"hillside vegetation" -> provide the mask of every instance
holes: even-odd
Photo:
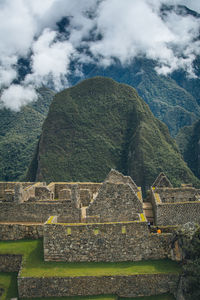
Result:
[[[135,88],[140,96],[142,97],[149,106],[154,115],[168,126],[171,135],[175,137],[180,128],[191,124],[200,118],[199,96],[200,90],[199,79],[189,79],[184,72],[178,71],[170,76],[164,76],[159,74],[155,71],[156,63],[152,60],[141,58],[136,58],[127,66],[123,66],[119,63],[116,63],[106,68],[102,68],[95,65],[86,65],[84,68],[84,75],[87,79],[97,75],[110,77],[119,82],[128,84]],[[195,69],[199,68],[199,60],[196,61]],[[72,84],[77,82],[77,78],[72,80]]]
[[[197,122],[191,126],[187,126],[180,130],[179,134],[177,135],[176,140],[184,159],[190,168],[197,177],[200,178],[200,121]]]
[[[50,102],[52,101],[54,94],[50,89],[42,88],[38,90],[38,98],[37,102],[32,103],[22,108],[22,110],[18,112],[15,112],[8,109],[0,109],[0,155],[1,153],[0,162],[0,181],[12,181],[23,180],[24,178],[33,155],[38,140],[41,133],[42,125],[47,114]]]
[[[169,134],[167,127],[153,116],[147,104],[140,98],[135,90],[130,86],[118,83],[110,79],[102,77],[96,77],[85,81],[56,95],[50,107],[49,113],[44,123],[42,133],[36,153],[28,172],[27,180],[52,181],[89,181],[102,182],[111,168],[117,169],[123,173],[131,175],[138,185],[146,188],[150,186],[160,171],[164,171],[170,179],[175,185],[185,182],[199,183],[182,159],[175,143]]]

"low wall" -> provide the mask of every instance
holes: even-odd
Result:
[[[18,272],[20,269],[22,260],[22,256],[20,255],[12,255],[4,254],[6,255],[0,254],[0,272]]]
[[[18,289],[20,298],[31,297],[49,297],[76,296],[98,295],[105,294],[112,294],[123,297],[127,297],[148,296],[167,293],[175,293],[178,287],[179,275],[171,274],[151,274],[147,275],[116,276],[103,276],[99,277],[95,276],[68,277],[62,278],[58,277],[26,278],[18,276]]]
[[[38,239],[42,237],[43,237],[43,225],[35,224],[28,225],[20,224],[0,224],[0,240],[11,240],[30,239]]]
[[[17,204],[19,203],[0,203],[0,221],[3,222],[7,221],[10,222],[44,222],[52,215],[64,215],[69,222],[80,222],[81,213],[80,209],[71,206],[71,202],[63,201],[64,202],[56,201],[52,203],[34,202],[28,202]]]
[[[52,224],[46,223],[44,226],[44,257],[46,261],[114,261],[138,261],[144,259],[158,259],[168,257],[170,256],[170,249],[169,249],[172,237],[172,234],[149,234],[147,223],[135,221],[135,222],[106,223],[88,224]]]

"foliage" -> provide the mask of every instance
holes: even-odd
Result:
[[[184,267],[183,265],[184,276],[184,280],[183,289],[187,300],[199,299],[200,297],[200,226],[198,225],[197,225],[192,228],[192,230],[184,230],[184,228],[182,228],[177,232],[179,243],[183,251],[185,258]]]
[[[134,59],[129,65],[123,66],[118,62],[106,68],[98,67],[95,65],[87,65],[82,69],[86,78],[90,78],[94,76],[107,76],[119,82],[128,84],[135,88],[139,94],[149,106],[154,115],[166,124],[168,127],[172,136],[176,135],[180,128],[187,125],[191,125],[194,121],[199,119],[200,115],[199,102],[200,88],[199,79],[189,79],[186,74],[179,71],[175,72],[172,76],[167,76],[159,75],[155,70],[156,62],[142,57]],[[200,59],[196,60],[195,68],[198,69],[200,65]],[[72,81],[74,85],[78,79]]]
[[[105,177],[111,168],[117,169],[125,174],[131,175],[138,185],[144,188],[148,188],[160,172],[164,171],[171,181],[176,185],[182,182],[191,182],[198,185],[198,181],[183,161],[175,143],[169,134],[167,127],[155,118],[151,112],[147,104],[141,99],[133,88],[127,85],[120,84],[110,79],[103,77],[96,77],[96,78],[85,80],[76,86],[57,94],[51,104],[48,116],[43,125],[43,130],[37,152],[29,170],[27,178],[30,180],[48,181],[103,181]],[[40,158],[38,163],[37,159],[38,155]]]
[[[33,103],[22,108],[22,110],[18,112],[11,111],[7,109],[0,109],[0,151],[1,155],[0,160],[0,181],[12,181],[23,180],[27,169],[29,165],[35,149],[38,140],[41,132],[41,128],[46,115],[48,111],[48,108],[54,94],[53,92],[47,89],[43,88],[38,91],[38,98],[37,102]]]
[[[0,288],[3,288],[4,292],[1,298],[1,300],[5,300],[17,297],[18,296],[17,283],[17,273],[4,273],[0,272]]]
[[[177,136],[176,140],[184,159],[190,168],[197,177],[200,178],[200,146],[199,148],[200,140],[200,121],[197,122],[191,126],[185,127],[181,130]]]

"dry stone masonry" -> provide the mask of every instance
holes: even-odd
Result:
[[[169,258],[179,260],[179,254],[173,244],[173,230],[166,227],[161,234],[149,230],[148,217],[146,211],[151,209],[151,221],[157,226],[167,226],[183,224],[189,221],[200,223],[200,190],[196,189],[189,185],[183,185],[179,188],[173,188],[168,178],[162,172],[157,178],[151,187],[149,202],[144,204],[141,191],[129,176],[125,176],[115,170],[111,170],[103,183],[85,183],[53,182],[48,185],[42,182],[33,183],[29,182],[18,183],[0,182],[0,240],[14,240],[28,238],[35,239],[43,237],[44,261],[83,262],[101,262],[134,261]],[[92,276],[32,278],[21,277],[19,272],[18,281],[19,297],[48,297],[61,296],[113,294],[123,297],[149,296],[164,293],[171,293],[175,295],[178,288],[179,274],[163,274],[120,276]],[[13,255],[0,255],[0,271],[10,270],[18,272],[21,264],[21,256]]]
[[[183,185],[179,188],[172,188],[171,184],[164,174],[162,173],[156,180],[151,188],[151,200],[153,207],[154,211],[155,223],[158,226],[173,225],[177,225],[184,224],[188,222],[200,223],[200,190],[187,185]],[[162,180],[162,184],[160,184],[160,177]],[[164,186],[164,182],[167,184]]]

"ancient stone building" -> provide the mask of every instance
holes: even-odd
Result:
[[[151,188],[151,202],[153,206],[155,224],[159,226],[164,225],[175,225],[184,224],[188,222],[193,222],[200,223],[200,190],[195,188],[190,185],[183,185],[179,188],[173,188],[170,182],[166,176],[162,172],[157,178]]]
[[[155,181],[151,189],[148,203],[143,202],[141,190],[129,176],[125,176],[112,169],[103,183],[83,183],[53,182],[48,185],[39,182],[35,183],[0,183],[0,240],[10,240],[43,237],[44,261],[83,262],[111,262],[134,261],[169,258],[177,260],[178,255],[173,247],[173,234],[170,225],[177,225],[192,221],[200,223],[200,191],[188,185],[183,185],[179,188],[173,188],[165,174],[161,173]],[[151,275],[117,276],[92,277],[93,284],[90,284],[91,278],[87,277],[63,277],[56,278],[52,277],[42,278],[18,276],[18,290],[21,297],[66,296],[76,295],[78,290],[83,295],[93,295],[101,293],[105,294],[110,292],[114,294],[129,297],[141,295],[140,290],[146,290],[143,296],[164,293],[176,293],[179,280],[179,274],[149,274]],[[21,267],[21,257],[1,255],[0,260],[0,269],[5,271],[11,259],[17,270]],[[167,229],[162,228],[162,233],[158,234],[147,225],[150,219],[154,224],[159,226],[166,225]],[[153,215],[147,214],[147,208]]]

